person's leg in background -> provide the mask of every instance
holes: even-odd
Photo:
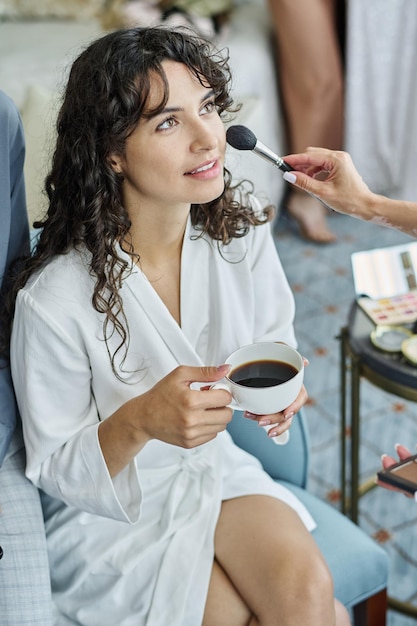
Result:
[[[338,31],[338,11],[343,3],[337,0],[269,0],[276,40],[278,77],[285,118],[288,145],[287,153],[303,152],[307,146],[317,146],[335,149],[343,149],[343,62]],[[305,239],[320,243],[326,243],[336,240],[327,223],[327,210],[321,203],[304,192],[291,189],[285,203],[287,212],[297,223],[301,234]]]

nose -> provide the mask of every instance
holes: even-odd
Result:
[[[216,149],[218,145],[218,139],[211,124],[204,119],[198,118],[193,126],[191,145],[191,151],[195,152],[202,151],[210,151]]]

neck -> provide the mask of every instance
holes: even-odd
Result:
[[[144,274],[177,323],[181,325],[180,298],[181,270],[181,261],[182,247],[189,211],[189,207],[187,212],[166,211],[160,214],[162,219],[158,219],[157,212],[148,211],[146,220],[136,218],[132,223],[127,244],[131,244],[135,255],[135,259]]]
[[[149,211],[145,216],[135,215],[132,220],[132,225],[130,230],[128,243],[132,246],[135,255],[139,255],[140,259],[149,263],[157,265],[167,259],[174,259],[180,257],[184,235],[189,214],[189,206],[187,211],[166,211],[161,214]]]

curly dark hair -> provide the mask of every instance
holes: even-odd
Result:
[[[126,241],[131,224],[122,200],[122,178],[110,167],[110,154],[124,154],[126,141],[136,127],[145,110],[151,87],[150,76],[159,75],[164,85],[164,97],[154,114],[163,109],[168,99],[168,84],[162,65],[164,60],[173,60],[186,65],[202,84],[213,89],[216,107],[222,117],[237,111],[230,94],[231,78],[227,52],[215,50],[210,42],[185,29],[171,29],[160,27],[121,29],[103,36],[89,45],[73,63],[57,122],[57,139],[50,172],[45,180],[45,190],[50,204],[44,219],[33,224],[41,230],[34,254],[23,261],[8,291],[8,314],[10,328],[16,295],[32,274],[54,257],[81,246],[87,248],[91,256],[89,271],[96,281],[91,301],[94,308],[104,315],[104,337],[108,337],[116,330],[122,340],[118,349],[127,350],[128,330],[119,290],[127,265],[118,253],[117,243]],[[230,172],[224,168],[225,188],[220,197],[206,204],[193,204],[190,209],[193,226],[225,246],[234,238],[244,236],[252,225],[257,225],[272,219],[272,207],[266,207],[260,212],[254,212],[244,187],[232,186]],[[110,358],[114,372],[114,353]]]

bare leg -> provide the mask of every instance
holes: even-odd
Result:
[[[285,504],[276,499],[264,496],[248,496],[224,502],[216,530],[215,543],[216,560],[207,600],[204,626],[289,626],[304,624],[311,626],[350,626],[348,614],[340,604],[335,608],[331,576],[315,542],[294,511]]]
[[[206,605],[204,618],[202,626],[258,626],[257,620],[253,617],[251,612],[238,592],[219,564],[215,561],[214,563]]]
[[[347,610],[342,603],[335,599],[336,626],[351,626],[351,623],[348,611]]]
[[[275,29],[278,59],[279,79],[286,120],[290,152],[303,152],[307,146],[318,146],[341,150],[343,139],[343,70],[337,34],[335,8],[335,0],[269,0]],[[315,199],[300,191],[292,190],[288,202],[288,211],[298,222],[302,236],[313,241],[324,243],[335,240],[335,236],[328,228],[326,221],[327,209]]]

